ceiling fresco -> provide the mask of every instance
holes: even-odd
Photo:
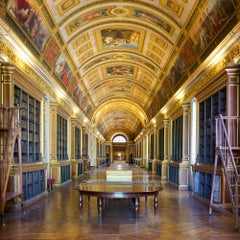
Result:
[[[58,80],[62,87],[77,104],[87,117],[105,138],[110,138],[113,133],[123,133],[133,140],[140,132],[154,117],[166,103],[203,61],[216,45],[236,22],[236,10],[239,0],[141,0],[137,1],[129,0],[98,1],[94,0],[5,0],[6,11],[5,20],[27,44],[29,48],[46,69]]]

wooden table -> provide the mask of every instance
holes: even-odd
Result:
[[[138,217],[140,205],[140,197],[144,197],[146,198],[150,196],[154,196],[154,214],[158,206],[158,192],[162,190],[162,186],[160,184],[156,184],[147,182],[120,182],[98,181],[86,181],[88,182],[83,182],[76,186],[75,188],[79,193],[80,214],[82,215],[83,203],[83,196],[85,195],[89,197],[94,196],[92,197],[97,197],[98,219],[101,224],[103,221],[103,212],[104,202],[106,199],[115,198],[119,199],[124,198],[133,199],[134,205],[135,215],[137,219]]]

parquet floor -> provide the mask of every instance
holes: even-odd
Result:
[[[102,224],[98,224],[96,198],[91,198],[89,206],[86,198],[84,201],[83,218],[79,217],[78,195],[77,191],[73,190],[74,183],[53,191],[34,204],[24,208],[24,213],[20,212],[7,212],[5,216],[6,226],[1,228],[0,233],[0,239],[17,239],[32,240],[39,239],[50,240],[55,239],[70,240],[74,239],[89,240],[118,240],[149,239],[153,240],[158,239],[198,240],[205,239],[240,239],[240,232],[235,232],[233,218],[214,211],[211,217],[208,216],[208,207],[191,198],[189,192],[177,190],[167,183],[163,183],[163,190],[159,194],[159,206],[155,217],[153,213],[153,200],[150,196],[146,204],[144,199],[141,200],[139,220],[136,222],[127,200],[111,200],[104,215],[104,220]],[[141,169],[136,169],[135,176],[137,179],[143,177],[153,181],[161,181]],[[105,173],[106,168],[91,170],[90,179],[102,179]]]

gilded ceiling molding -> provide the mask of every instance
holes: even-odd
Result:
[[[214,65],[208,68],[207,71],[203,72],[200,76],[197,77],[197,81],[191,86],[185,86],[185,93],[181,98],[180,100],[176,100],[174,96],[168,103],[168,104],[163,107],[158,113],[155,117],[156,118],[158,123],[170,115],[171,115],[171,113],[176,111],[180,108],[181,104],[185,102],[190,101],[191,98],[195,97],[198,92],[215,79],[217,75],[226,69],[226,67],[236,59],[238,59],[240,55],[240,42],[238,42],[238,44],[233,46],[228,50],[226,56],[225,54],[224,58]],[[162,111],[163,108],[166,108],[167,110],[163,115]]]
[[[6,13],[6,3],[5,5],[4,1],[0,1],[0,17],[4,18]]]
[[[74,116],[82,123],[83,121],[84,120],[77,116],[74,115],[76,115],[72,109],[65,101],[58,97],[56,93],[52,88],[48,86],[48,84],[44,82],[44,80],[40,77],[38,75],[33,69],[22,60],[14,53],[12,49],[9,48],[7,44],[0,39],[0,50],[1,54],[5,56],[18,68],[35,84],[40,88],[43,89],[43,93],[44,92],[53,98],[59,105],[73,116]]]
[[[138,105],[134,102],[126,99],[113,99],[115,100],[110,100],[100,105],[95,111],[92,117],[91,121],[95,127],[104,115],[113,110],[119,109],[119,106],[121,106],[121,110],[125,110],[130,112],[134,114],[139,119],[143,126],[145,126],[148,121],[148,118],[144,110]]]

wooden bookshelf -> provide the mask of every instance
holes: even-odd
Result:
[[[40,102],[21,89],[15,86],[14,91],[14,104],[20,106],[20,117],[21,135],[22,157],[22,162],[25,163],[40,162]],[[18,161],[18,149],[16,144],[14,152],[14,157],[16,164]]]
[[[29,94],[25,91],[16,86],[14,88],[14,104],[20,106],[20,120],[21,134],[22,162],[27,164],[28,168],[32,164],[41,162],[40,155],[40,124],[41,105],[40,101],[35,98]],[[26,169],[22,175],[22,186],[24,194],[24,199],[28,200],[37,196],[45,191],[45,171],[41,165],[40,169],[36,169],[40,167],[34,167],[30,170]],[[15,144],[14,153],[14,159],[15,163],[19,163],[18,156],[18,146],[19,145]]]

